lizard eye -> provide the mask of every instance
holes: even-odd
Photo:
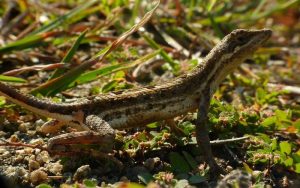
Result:
[[[247,42],[248,40],[246,37],[240,36],[236,38],[238,39],[235,40],[237,40],[239,44],[243,44]]]

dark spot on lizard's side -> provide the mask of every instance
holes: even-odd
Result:
[[[131,110],[132,109],[128,108],[126,109],[125,110],[125,115],[128,115],[126,116],[131,115]]]
[[[150,103],[146,105],[148,106],[145,108],[149,110],[153,109],[154,105]]]
[[[72,123],[80,125],[80,123],[79,122],[75,120],[71,120],[71,124]]]

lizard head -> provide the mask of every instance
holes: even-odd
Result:
[[[224,49],[223,53],[226,54],[233,56],[233,58],[242,57],[242,58],[251,56],[254,51],[263,44],[269,39],[272,33],[272,31],[268,29],[254,30],[237,29],[232,32],[224,38],[221,42],[221,44],[224,44],[223,49]]]
[[[255,51],[271,37],[272,31],[268,29],[254,30],[237,29],[233,31],[222,39],[220,43],[214,48],[211,51],[206,58],[206,67],[209,72],[208,78],[212,81],[210,82],[214,89],[228,74],[229,74],[246,59],[252,56]]]

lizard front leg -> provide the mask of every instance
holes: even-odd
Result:
[[[115,136],[115,132],[107,122],[103,120],[99,117],[95,115],[90,115],[85,118],[84,122],[85,126],[89,128],[90,129],[89,131],[85,131],[68,133],[56,136],[48,140],[48,148],[50,152],[56,153],[71,152],[68,150],[71,150],[74,145],[83,145],[94,144],[98,144],[103,147],[101,148],[102,152],[106,152],[112,149],[112,144],[113,146]]]
[[[204,153],[205,159],[209,166],[210,166],[212,174],[216,175],[224,172],[223,171],[218,165],[214,159],[210,143],[208,128],[208,113],[210,101],[210,95],[201,95],[197,114],[196,127],[196,137],[198,145],[200,148]]]

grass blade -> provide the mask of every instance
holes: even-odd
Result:
[[[21,78],[15,77],[10,76],[0,75],[0,81],[9,82],[22,83],[26,83],[27,81]]]
[[[85,3],[84,3],[78,6],[74,9],[70,11],[66,14],[61,16],[47,24],[39,28],[31,33],[30,34],[30,35],[34,35],[39,33],[46,32],[58,27],[59,26],[73,17],[79,13],[93,5],[95,3],[99,1],[95,0],[92,0]]]
[[[160,54],[163,59],[167,62],[168,62],[170,66],[171,66],[174,71],[178,70],[178,63],[173,60],[155,41],[145,34],[142,35],[143,37],[148,43],[152,48],[160,50]]]
[[[157,1],[153,9],[146,13],[139,23],[135,24],[134,26],[124,33],[118,38],[110,45],[106,48],[95,55],[94,57],[78,66],[61,76],[54,79],[50,80],[44,84],[37,88],[31,91],[32,94],[35,94],[40,93],[44,95],[50,96],[55,95],[55,94],[64,90],[73,82],[85,71],[89,68],[97,63],[102,62],[107,55],[122,44],[127,38],[129,36],[133,33],[135,32],[146,23],[148,22],[154,13],[154,12],[158,7],[160,1]]]
[[[84,38],[88,30],[84,30],[86,31],[82,32],[76,40],[75,42],[68,52],[64,58],[63,57],[62,63],[69,63],[77,50],[80,44]],[[57,69],[51,77],[50,80],[59,76],[63,74],[65,70],[65,68],[61,68]]]

